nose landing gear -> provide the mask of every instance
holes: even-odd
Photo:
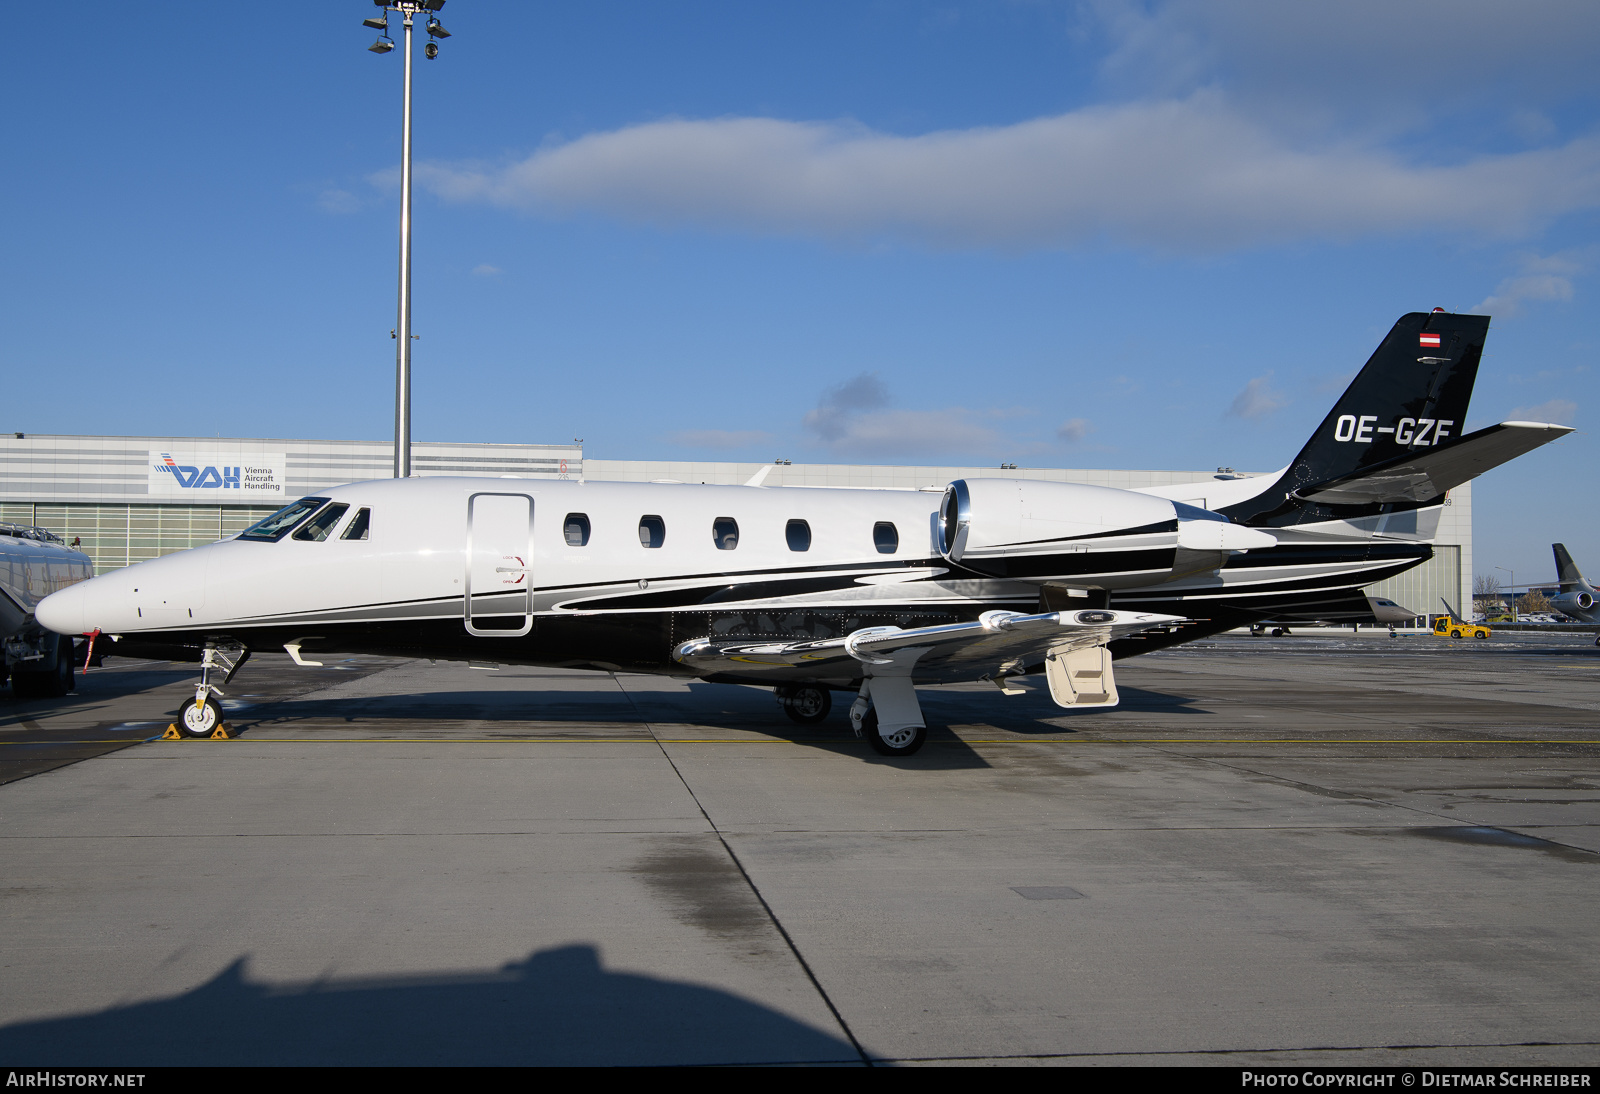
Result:
[[[225,739],[229,737],[220,706],[211,697],[225,695],[220,685],[212,682],[213,675],[224,670],[220,684],[227,684],[249,658],[251,652],[238,645],[221,647],[214,643],[207,643],[201,665],[201,679],[192,698],[185,701],[175,722],[170,726],[166,735],[170,739]]]

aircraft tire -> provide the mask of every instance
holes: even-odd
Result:
[[[214,697],[208,700],[202,713],[197,710],[197,703],[195,697],[190,697],[180,708],[175,724],[181,734],[185,737],[197,739],[209,738],[221,722],[221,709]]]
[[[822,722],[830,715],[832,704],[830,689],[814,685],[799,685],[780,695],[780,703],[785,714],[797,724],[810,725]]]
[[[919,750],[926,741],[926,726],[918,726],[911,730],[903,730],[896,734],[893,741],[879,734],[877,710],[870,710],[862,717],[862,733],[876,752],[886,756],[897,757],[910,756]]]

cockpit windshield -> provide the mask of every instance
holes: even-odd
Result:
[[[324,508],[312,519],[294,533],[294,539],[317,542],[324,541],[349,507],[346,503],[333,503]]]
[[[298,523],[329,500],[322,497],[307,497],[294,502],[268,517],[249,527],[239,535],[239,539],[275,542],[292,530]]]

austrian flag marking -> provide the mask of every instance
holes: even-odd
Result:
[[[1421,333],[1419,336],[1419,343],[1421,348],[1440,348],[1441,344],[1441,335],[1437,333]]]

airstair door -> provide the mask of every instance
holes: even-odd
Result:
[[[529,634],[532,626],[532,574],[531,544],[534,509],[533,498],[524,494],[485,492],[469,496],[467,515],[467,552],[464,601],[464,625],[469,634],[486,637],[512,637]]]

